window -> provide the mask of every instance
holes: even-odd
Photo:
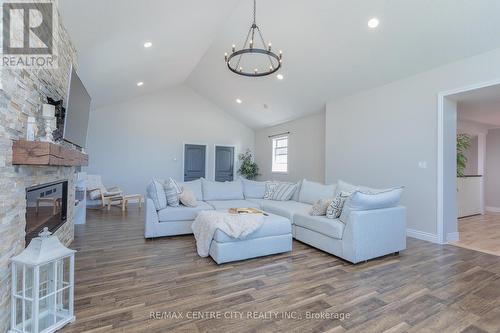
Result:
[[[281,173],[286,173],[288,170],[288,136],[279,136],[281,137],[276,137],[272,139],[272,172]]]

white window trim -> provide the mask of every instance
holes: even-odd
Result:
[[[282,135],[274,137],[272,137],[271,144],[272,144],[272,148],[271,153],[272,153],[271,168],[271,173],[274,174],[288,174],[289,172],[289,148],[290,138],[289,134],[285,134],[287,135]],[[284,139],[282,138],[287,138],[287,161],[286,168],[287,166],[287,171],[274,171],[273,166],[274,166],[275,154],[275,140]]]

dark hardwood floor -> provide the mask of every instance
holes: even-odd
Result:
[[[197,257],[193,236],[180,236],[146,241],[143,236],[143,216],[136,207],[132,207],[123,214],[117,207],[109,211],[89,210],[87,225],[76,226],[75,237],[72,247],[78,251],[76,257],[75,323],[65,327],[61,332],[162,332],[173,331],[196,332],[398,332],[500,332],[500,257],[452,246],[441,246],[409,238],[408,249],[397,256],[390,256],[354,266],[299,242],[294,242],[291,253],[220,265],[207,258]],[[308,312],[333,318],[308,318]]]

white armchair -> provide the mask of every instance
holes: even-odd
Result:
[[[87,175],[87,186],[86,184],[88,198],[87,202],[87,206],[99,206],[102,208],[114,201],[121,201],[123,198],[123,194],[122,190],[118,187],[111,187],[107,188],[103,185],[101,175]]]

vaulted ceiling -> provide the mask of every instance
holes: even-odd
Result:
[[[459,1],[455,0],[261,0],[257,2],[257,21],[267,41],[272,42],[274,48],[283,50],[284,58],[281,81],[274,76],[259,78],[240,77],[228,71],[223,60],[224,52],[229,52],[231,44],[241,44],[251,22],[252,0],[185,0],[181,1],[161,0],[60,0],[60,9],[63,20],[78,50],[80,75],[94,99],[94,108],[119,102],[171,86],[184,83],[231,114],[254,128],[269,126],[322,110],[327,101],[402,78],[454,61],[500,47],[500,21],[498,17],[500,1],[492,0]],[[372,16],[380,19],[379,27],[372,30],[367,27],[367,22]],[[145,41],[151,41],[153,46],[147,49],[142,46]],[[144,81],[144,86],[136,87],[138,81]],[[238,98],[242,100],[241,105],[234,102]]]

